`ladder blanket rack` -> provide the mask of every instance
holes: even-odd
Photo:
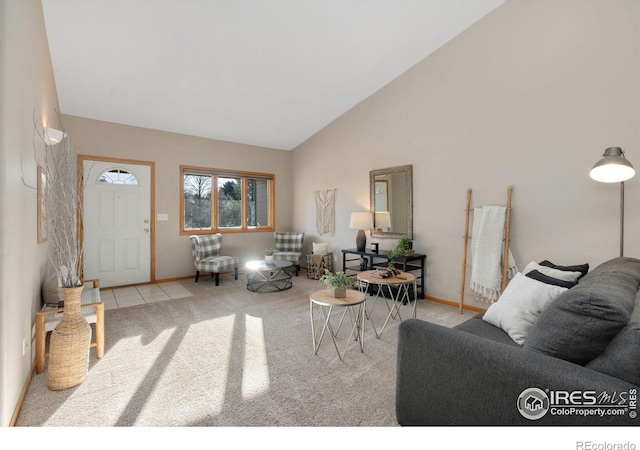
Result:
[[[469,233],[470,224],[475,208],[471,208],[471,201],[472,189],[468,187],[467,192],[465,215],[466,215],[465,223],[464,246],[459,307],[459,314],[463,313],[464,300],[466,296],[478,298],[487,301],[487,296],[474,292],[467,291],[467,268],[472,269],[473,264],[469,262],[468,255],[472,246],[472,240],[476,237]],[[501,277],[500,292],[504,291],[508,281],[509,275],[510,263],[509,259],[510,253],[509,249],[511,220],[511,212],[512,186],[507,186],[507,197],[504,226],[504,233],[502,239],[501,265],[500,263]]]

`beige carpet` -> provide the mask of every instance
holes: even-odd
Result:
[[[309,309],[309,293],[325,287],[321,282],[307,279],[304,271],[293,279],[293,288],[281,293],[251,293],[246,290],[244,277],[222,276],[218,288],[207,276],[196,283],[190,280],[179,282],[194,295],[185,298],[105,311],[105,356],[98,361],[92,349],[88,375],[84,383],[72,389],[56,392],[47,390],[47,370],[33,377],[16,426],[169,426],[278,426],[385,427],[396,426],[394,403],[396,351],[398,320],[391,320],[380,339],[376,339],[370,324],[366,323],[365,350],[362,354],[356,342],[351,344],[342,362],[327,335],[317,356],[313,354]],[[459,315],[456,308],[421,300],[418,304],[417,318],[451,326],[470,317],[473,313]],[[379,302],[371,315],[376,324],[384,322],[386,308]],[[404,308],[403,317],[409,317],[409,308]],[[343,328],[340,337],[345,338],[347,328]]]

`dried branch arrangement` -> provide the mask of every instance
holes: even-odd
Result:
[[[34,154],[36,161],[43,171],[46,181],[46,188],[43,200],[45,212],[45,222],[48,229],[48,237],[50,248],[50,259],[56,272],[61,287],[75,287],[81,285],[82,244],[80,237],[80,219],[82,215],[82,178],[78,170],[78,154],[76,148],[71,145],[66,128],[63,126],[63,139],[58,143],[54,144],[49,141],[46,130],[41,127],[34,120]],[[38,148],[44,145],[44,157],[38,158]]]

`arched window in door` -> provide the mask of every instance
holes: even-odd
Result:
[[[131,185],[138,185],[138,181],[134,174],[126,170],[118,168],[111,168],[101,173],[98,177],[97,182],[100,183],[112,184]]]

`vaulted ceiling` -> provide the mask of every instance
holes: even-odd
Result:
[[[286,150],[292,149],[453,38],[501,4],[505,0],[42,0],[55,79],[62,113],[117,123]]]

